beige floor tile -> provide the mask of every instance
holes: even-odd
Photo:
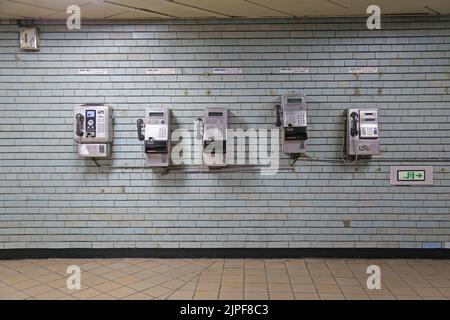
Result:
[[[424,300],[448,300],[448,298],[441,296],[422,296],[420,297]]]
[[[109,292],[119,288],[122,287],[121,285],[113,281],[108,281],[103,283],[102,283],[93,287],[95,289],[105,293],[109,293]]]
[[[129,286],[126,286],[137,291],[138,292],[146,290],[156,286],[156,284],[149,282],[145,280],[142,280],[137,282],[127,285]]]
[[[245,282],[252,283],[259,283],[264,282],[264,284],[267,280],[267,279],[265,275],[245,275]]]
[[[133,276],[137,277],[141,279],[148,279],[157,275],[158,274],[150,270],[144,270],[133,274]]]
[[[241,282],[239,283],[222,283],[220,287],[221,290],[226,291],[233,291],[231,292],[238,291],[243,291],[244,287],[243,283]]]
[[[291,277],[291,283],[301,284],[305,284],[314,285],[312,278],[302,277],[303,278],[297,277]]]
[[[82,300],[90,299],[98,295],[104,294],[100,291],[92,288],[89,288],[87,289],[76,291],[74,291],[71,295],[76,298]]]
[[[165,294],[172,292],[173,291],[169,289],[162,286],[156,286],[143,291],[142,291],[143,293],[153,297],[157,298]]]
[[[238,275],[242,276],[244,273],[244,269],[242,268],[228,268],[223,270],[223,275]]]
[[[15,275],[7,277],[7,278],[2,279],[2,283],[3,282],[8,285],[12,285],[15,284],[28,280],[32,279],[31,278],[25,275],[21,274],[15,274]]]
[[[408,296],[410,295],[406,296],[398,295],[399,296],[395,296],[397,300],[422,300],[422,298],[418,296]]]
[[[343,300],[345,299],[344,295],[340,294],[330,293],[320,293],[319,296],[321,300]]]
[[[341,292],[338,286],[336,285],[316,285],[317,290],[319,294],[340,294]]]
[[[332,275],[335,279],[338,278],[356,278],[356,277],[353,273],[349,271],[350,272],[344,272],[341,271],[337,272],[333,272],[331,273]]]
[[[243,282],[244,277],[242,276],[244,275],[223,275],[222,278],[222,282],[230,283],[232,282],[236,282],[240,283]]]
[[[443,297],[443,296],[437,289],[433,288],[414,288],[414,290],[419,296],[424,297]]]
[[[290,282],[290,278],[287,276],[270,276],[270,274],[267,278],[267,282],[271,283],[284,284],[289,284]]]
[[[161,274],[154,276],[147,279],[147,280],[159,285],[168,281],[172,280],[172,278],[168,276]]]
[[[408,287],[400,287],[394,286],[396,287],[389,287],[389,290],[396,296],[417,296],[417,294],[415,291]]]
[[[364,294],[344,294],[345,299],[348,300],[369,300],[371,299],[368,295]]]
[[[342,292],[346,295],[350,294],[354,295],[357,294],[366,295],[365,290],[366,292],[366,288],[361,286],[347,285],[341,285],[339,286]]]
[[[245,275],[263,275],[263,277],[266,273],[266,271],[264,267],[260,268],[245,268],[244,271]]]
[[[224,268],[243,268],[244,266],[244,259],[228,259],[230,260],[226,260],[224,264]]]
[[[34,279],[29,279],[22,282],[16,283],[10,286],[20,291],[23,290],[31,288],[41,284],[42,283]]]
[[[197,286],[196,289],[196,290],[203,291],[218,291],[220,287],[220,283],[216,282],[205,282],[199,281]]]
[[[407,287],[408,285],[406,282],[401,279],[397,278],[396,279],[390,278],[384,278],[382,275],[381,281],[383,285],[385,285],[389,287]]]
[[[221,275],[206,275],[202,274],[199,279],[200,282],[220,282],[221,280]]]
[[[114,280],[115,282],[125,286],[127,286],[131,284],[135,283],[139,281],[141,281],[141,279],[133,276],[132,275],[128,275],[121,278]]]
[[[34,296],[33,298],[37,300],[58,300],[66,296],[67,296],[67,294],[59,290],[58,290],[55,289],[48,292]]]
[[[114,270],[116,271],[109,272],[105,274],[102,275],[102,277],[112,281],[114,281],[124,277],[128,275],[127,274],[118,270]]]
[[[153,298],[141,292],[137,292],[137,293],[132,294],[121,299],[124,300],[152,300]]]
[[[450,299],[450,288],[437,288],[440,293],[444,296]]]
[[[272,292],[292,292],[292,288],[291,288],[290,284],[277,284],[269,283],[268,286],[269,291]]]
[[[194,295],[194,300],[217,300],[218,298],[218,292],[216,291],[196,291]]]
[[[198,282],[196,281],[191,281],[193,282],[189,282],[184,285],[183,286],[179,288],[179,290],[190,291],[195,291],[198,284]]]
[[[429,283],[433,286],[437,288],[450,288],[450,280],[429,280]]]
[[[271,300],[293,300],[294,298],[294,296],[292,292],[274,292],[270,291],[269,294]]]
[[[251,283],[247,284],[247,282],[244,286],[244,290],[247,292],[266,292],[268,291],[268,287],[267,284],[263,283]]]
[[[90,274],[102,276],[111,272],[112,272],[116,271],[112,269],[105,266],[103,266],[89,270],[89,272]]]
[[[331,277],[314,277],[313,280],[316,285],[335,285],[336,283],[336,281]]]
[[[176,277],[180,280],[187,282],[192,281],[198,279],[199,275],[195,273],[188,273],[181,276]]]
[[[377,295],[375,296],[370,296],[368,297],[372,300],[396,300],[395,296],[389,295]]]
[[[21,291],[15,290],[10,290],[6,292],[6,291],[0,293],[0,300],[21,300],[26,299],[30,297],[30,295],[25,293]]]
[[[318,294],[316,293],[311,293],[299,292],[295,292],[294,295],[295,299],[298,300],[319,300],[320,298]]]
[[[122,287],[108,292],[108,294],[118,299],[122,299],[128,296],[137,293],[135,292],[137,291],[127,287]]]
[[[307,284],[293,283],[292,285],[291,283],[292,289],[293,291],[297,293],[316,293],[317,291],[315,286],[311,284]]]
[[[244,299],[249,300],[268,300],[269,298],[269,294],[266,292],[245,292],[244,295]]]
[[[124,269],[120,269],[120,271],[125,273],[129,275],[133,275],[135,273],[142,271],[142,268],[137,267],[133,265],[130,265],[130,266]]]
[[[372,289],[364,288],[365,292],[370,296],[390,296],[394,294],[386,287],[381,286],[381,288],[379,289]]]
[[[89,299],[90,300],[117,300],[116,298],[109,295],[105,293],[103,293],[101,294]]]
[[[232,292],[220,291],[219,296],[219,300],[242,300],[243,298],[243,292]]]
[[[82,274],[81,281],[82,288],[83,287],[95,287],[101,284],[107,283],[111,281],[111,280],[106,279],[96,275],[96,276],[86,279],[85,279]],[[65,279],[62,279],[62,281],[60,280],[56,281],[55,284],[63,282],[65,285]]]
[[[174,279],[167,282],[165,282],[161,285],[172,290],[174,290],[178,289],[184,285],[187,282],[176,279]]]
[[[284,261],[269,260],[265,260],[265,262],[266,270],[273,269],[281,269],[286,270],[286,266],[284,262]]]
[[[43,276],[39,276],[33,277],[33,278],[38,280],[43,283],[54,282],[52,281],[60,280],[64,280],[65,282],[66,277],[61,276],[60,274],[54,273],[50,273]],[[81,273],[81,277],[83,278],[83,273]]]
[[[42,284],[37,286],[23,290],[24,293],[30,296],[34,297],[41,294],[54,290],[56,289],[44,284]]]
[[[71,295],[65,294],[65,295],[57,299],[58,300],[80,300],[75,297]]]
[[[171,294],[168,298],[170,300],[190,300],[192,299],[194,295],[194,291],[184,290],[180,290]]]
[[[361,285],[359,281],[355,278],[343,277],[337,277],[335,279],[338,285]]]

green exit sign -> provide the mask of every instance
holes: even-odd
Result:
[[[397,173],[398,177],[398,181],[425,181],[425,170],[398,170]]]
[[[399,166],[390,166],[390,185],[401,186],[406,186],[433,185],[433,166],[409,165],[403,165]]]

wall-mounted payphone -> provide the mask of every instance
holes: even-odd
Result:
[[[347,136],[346,143],[346,150],[348,155],[357,156],[367,156],[379,154],[379,137],[378,114],[378,109],[352,109],[347,109],[346,117],[347,121],[346,136]]]
[[[101,158],[109,156],[111,147],[110,144],[113,139],[113,109],[109,106],[101,104],[85,104],[74,109],[74,139],[78,145],[78,152],[81,157]]]
[[[204,113],[202,138],[203,144],[203,163],[211,167],[221,167],[226,166],[226,147],[227,141],[228,113],[227,108],[206,108]]]
[[[146,165],[150,166],[161,167],[166,167],[170,165],[170,154],[171,150],[170,137],[170,109],[164,107],[159,108],[147,108],[146,113],[145,120],[141,119],[137,119],[137,125],[138,139],[144,142],[144,151],[147,155]],[[144,126],[144,134],[142,134],[142,129]]]
[[[307,112],[306,98],[304,95],[296,94],[287,94],[281,96],[281,106],[277,105],[277,126],[282,128],[282,151],[287,154],[296,155],[306,152],[307,128]]]

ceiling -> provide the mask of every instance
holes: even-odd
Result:
[[[66,8],[70,5],[78,5],[81,9],[81,19],[153,19],[196,18],[236,18],[240,17],[251,18],[282,17],[352,16],[366,15],[366,8],[373,3],[380,6],[382,15],[411,14],[441,15],[450,14],[450,0],[0,0],[0,19],[9,19],[39,18],[46,19],[65,19],[70,15],[66,13]]]

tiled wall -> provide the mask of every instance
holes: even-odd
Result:
[[[445,246],[450,240],[450,176],[449,172],[450,124],[450,16],[382,18],[382,30],[366,30],[365,18],[292,20],[102,21],[83,22],[81,31],[67,31],[63,22],[37,22],[41,30],[41,51],[36,53],[19,51],[17,22],[2,22],[0,30],[0,248],[233,247],[382,247],[409,248]],[[189,128],[206,106],[228,106],[230,111],[229,120],[233,128],[273,128],[275,119],[274,103],[279,102],[279,95],[294,91],[308,95],[308,155],[313,158],[339,158],[343,131],[342,111],[349,107],[379,107],[381,116],[381,155],[354,165],[314,160],[300,160],[295,166],[295,172],[284,171],[273,176],[262,176],[257,172],[173,172],[162,176],[148,168],[142,169],[142,143],[136,139],[135,121],[144,115],[145,106],[164,105],[172,108],[172,128]],[[107,103],[115,108],[115,136],[112,161],[100,161],[102,167],[97,167],[91,160],[79,159],[75,151],[72,129],[73,107],[88,102]],[[423,187],[394,187],[389,185],[389,166],[401,164],[434,165],[435,185]],[[279,75],[278,68],[287,66],[309,67],[309,74]],[[145,68],[176,67],[177,75],[148,75]],[[244,71],[238,75],[213,75],[213,67],[239,67]],[[347,69],[356,66],[377,66],[379,73],[353,75]],[[106,75],[79,75],[80,68],[106,68]],[[282,154],[281,165],[288,165],[288,157]]]

